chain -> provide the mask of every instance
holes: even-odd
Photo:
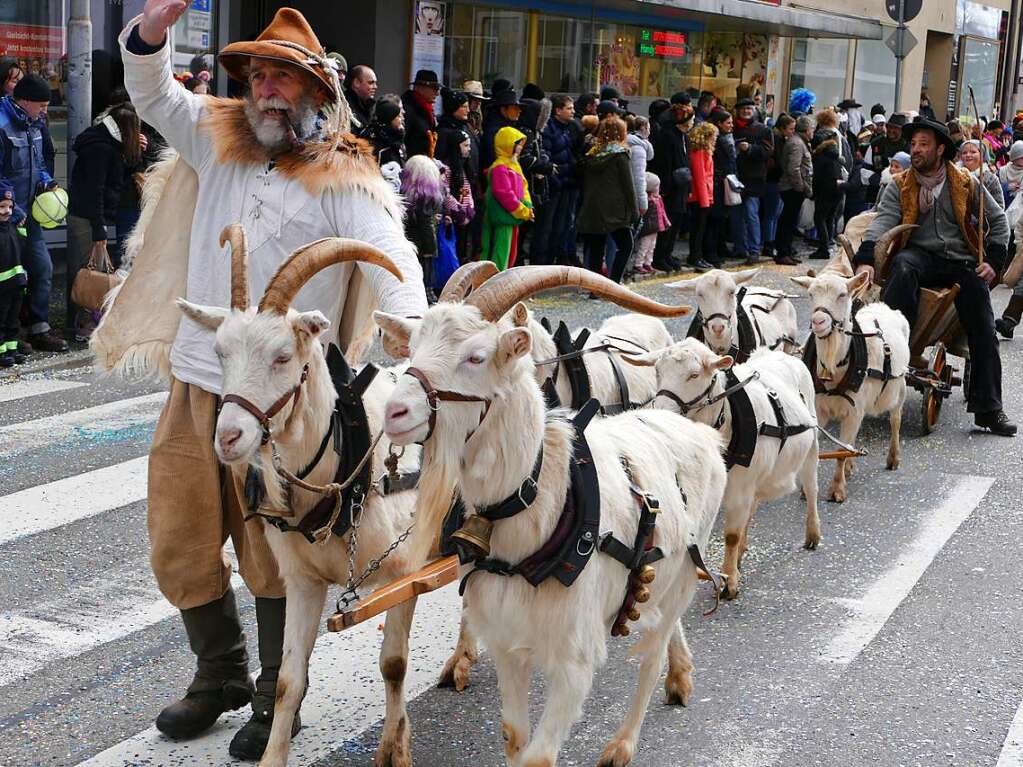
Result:
[[[358,601],[357,590],[370,576],[377,572],[383,563],[410,535],[414,527],[414,517],[412,523],[378,558],[371,560],[363,572],[356,579],[354,575],[356,543],[358,527],[353,512],[353,525],[351,530],[348,550],[349,556],[348,581],[345,589],[338,598],[336,605],[337,613],[342,611]]]

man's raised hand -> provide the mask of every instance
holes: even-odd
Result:
[[[147,0],[144,8],[142,21],[139,26],[139,35],[145,43],[152,46],[159,46],[163,44],[168,29],[175,24],[188,7],[189,3],[185,0]]]

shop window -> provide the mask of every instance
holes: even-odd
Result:
[[[701,90],[711,91],[727,104],[731,105],[740,98],[751,97],[755,94],[764,92],[769,50],[767,36],[752,34],[708,33],[703,52]]]
[[[958,117],[965,122],[972,124],[974,122],[972,105],[969,96],[969,87],[972,86],[978,111],[982,119],[993,117],[996,94],[996,81],[999,58],[999,43],[966,37],[961,39],[960,70],[960,94],[958,112]]]
[[[455,4],[449,20],[446,83],[460,84],[466,80],[481,80],[488,89],[496,79],[508,79],[520,90],[525,81],[528,22],[527,13],[465,4]]]
[[[816,93],[816,109],[837,105],[844,97],[847,64],[849,55],[849,40],[831,40],[795,39],[793,43],[790,70],[789,89],[806,88]],[[786,101],[784,108],[788,106]]]
[[[541,15],[537,23],[536,62],[535,82],[548,93],[576,94],[592,88],[587,76],[590,45],[589,37],[590,21],[565,17]]]
[[[883,41],[861,40],[857,44],[854,82],[852,94],[854,98],[863,104],[865,114],[872,105],[880,102],[889,112],[893,111],[895,98],[895,78],[896,60],[891,51]]]
[[[216,0],[191,0],[189,7],[172,29],[173,57],[173,65],[176,72],[183,73],[190,71],[200,71],[204,68],[212,73],[216,70],[212,65],[211,42],[214,38],[214,20],[216,9]],[[197,61],[192,61],[200,56],[204,59],[202,65]]]

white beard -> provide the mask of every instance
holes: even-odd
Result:
[[[245,98],[244,111],[257,141],[266,149],[271,151],[285,149],[291,144],[287,121],[267,114],[265,110],[278,109],[285,111],[298,139],[308,138],[315,131],[317,114],[315,103],[311,96],[304,96],[295,107],[290,108],[284,100],[276,97],[256,100],[250,95]]]

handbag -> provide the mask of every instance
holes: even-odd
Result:
[[[742,204],[742,197],[741,192],[745,187],[734,174],[730,174],[725,177],[723,185],[723,199],[724,205],[730,207]]]
[[[105,296],[122,281],[116,274],[108,254],[105,242],[94,242],[87,263],[76,273],[71,292],[71,299],[77,306],[90,311],[101,310]]]
[[[456,232],[454,224],[442,222],[438,228],[437,235],[438,250],[436,260],[434,264],[434,290],[440,292],[450,277],[459,267]]]

